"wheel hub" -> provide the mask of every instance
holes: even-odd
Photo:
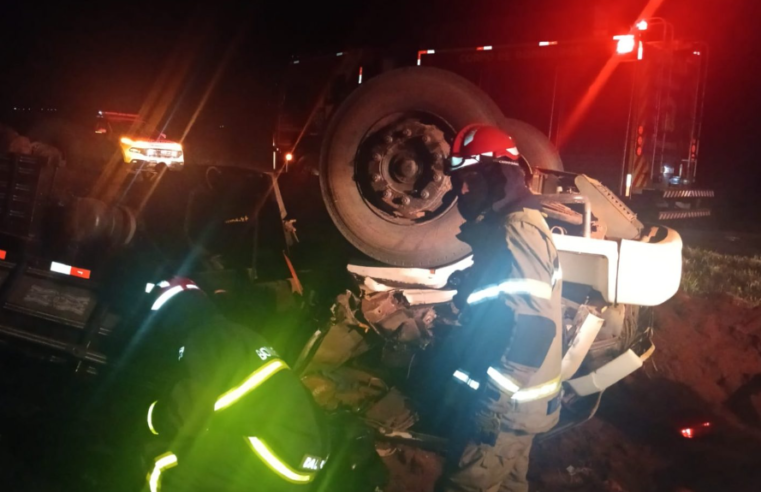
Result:
[[[429,220],[446,209],[445,196],[452,188],[450,178],[444,174],[444,163],[450,149],[443,132],[435,125],[425,124],[416,120],[406,120],[383,129],[369,139],[358,159],[357,180],[365,198],[381,212],[383,217],[393,222],[409,223]]]

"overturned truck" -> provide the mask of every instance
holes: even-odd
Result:
[[[505,118],[492,100],[472,83],[450,72],[424,66],[387,71],[370,78],[324,113],[320,132],[309,123],[297,132],[319,148],[318,158],[297,160],[265,174],[248,169],[192,166],[192,156],[180,172],[143,179],[122,166],[122,158],[106,164],[88,195],[75,196],[70,186],[63,192],[51,185],[64,169],[76,170],[67,152],[30,156],[4,155],[0,169],[4,174],[3,245],[9,244],[0,267],[4,273],[0,335],[4,341],[50,352],[50,359],[69,361],[82,372],[96,372],[114,362],[138,334],[134,320],[117,309],[117,300],[138,298],[147,283],[162,280],[161,256],[143,254],[155,245],[140,238],[147,235],[145,206],[165,193],[158,181],[184,176],[188,181],[165,198],[172,203],[187,202],[184,214],[200,208],[209,224],[200,226],[202,240],[213,227],[248,227],[254,265],[230,267],[206,244],[193,250],[200,261],[182,261],[183,275],[191,277],[226,309],[232,296],[247,302],[260,296],[264,268],[279,261],[293,291],[325,291],[325,286],[309,280],[316,270],[328,268],[327,277],[336,277],[335,265],[356,280],[355,288],[339,296],[330,320],[317,329],[304,323],[279,348],[325,409],[356,412],[388,439],[421,439],[417,431],[442,437],[442,427],[430,426],[423,407],[416,406],[413,376],[416,359],[435,350],[459,324],[451,305],[460,271],[470,266],[470,248],[456,237],[462,223],[452,178],[443,171],[455,133],[466,125],[477,122],[497,125],[513,136],[523,158],[536,170],[529,185],[540,197],[558,249],[563,272],[565,420],[556,431],[586,420],[594,413],[602,391],[639,368],[652,353],[650,307],[664,302],[678,290],[681,272],[681,239],[668,227],[643,223],[613,192],[591,177],[564,171],[558,152],[539,130],[521,121]],[[343,247],[311,248],[338,229],[357,261],[342,255]],[[227,207],[234,186],[248,213],[237,217],[213,212]],[[260,227],[269,211],[282,230],[271,234]],[[302,301],[291,306],[327,311],[327,306]],[[22,217],[23,233],[8,228]],[[201,207],[197,202],[196,186],[204,189]],[[190,227],[185,227],[183,240],[191,241]],[[279,250],[281,241],[288,254],[284,259]],[[338,291],[321,294],[334,300]]]
[[[642,222],[618,196],[592,177],[566,172],[557,151],[543,133],[522,121],[505,118],[490,98],[474,85],[455,74],[435,68],[419,67],[394,70],[367,80],[334,107],[323,104],[319,118],[311,114],[297,139],[319,140],[319,160],[310,160],[308,154],[289,166],[296,173],[301,167],[315,166],[328,214],[346,239],[369,258],[348,265],[359,291],[343,294],[333,309],[333,325],[316,332],[302,353],[297,364],[319,403],[331,409],[347,407],[360,413],[389,439],[439,442],[438,438],[409,432],[418,428],[440,437],[447,427],[433,428],[425,421],[426,403],[415,401],[421,393],[413,381],[416,361],[438,347],[459,324],[450,303],[457,290],[458,273],[471,265],[469,246],[455,238],[463,221],[457,208],[452,178],[443,171],[456,130],[475,122],[497,125],[512,135],[522,156],[535,171],[529,184],[539,198],[559,252],[563,274],[564,357],[561,371],[565,389],[563,418],[555,433],[592,417],[604,390],[641,367],[655,349],[651,342],[652,317],[650,308],[668,300],[678,290],[681,274],[681,239],[674,229]],[[456,372],[449,374],[465,385],[478,383]]]

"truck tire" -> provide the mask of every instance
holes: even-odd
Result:
[[[475,122],[498,124],[498,119],[487,96],[469,82],[455,74],[432,68],[405,68],[386,73],[368,81],[345,100],[331,120],[323,141],[320,163],[320,186],[327,210],[340,232],[360,251],[381,262],[404,267],[438,267],[468,256],[470,248],[455,237],[463,220],[457,209],[450,179],[444,172],[444,159],[449,155],[449,143],[460,128]]]
[[[564,170],[561,158],[557,150],[546,135],[539,129],[529,124],[522,121],[510,118],[502,118],[498,126],[512,136],[520,153],[525,161],[533,168],[537,168],[558,171]]]

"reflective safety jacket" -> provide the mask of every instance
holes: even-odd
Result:
[[[492,217],[472,227],[467,240],[473,248],[474,264],[466,273],[456,300],[464,312],[464,332],[472,341],[474,354],[469,358],[476,363],[455,372],[454,377],[476,391],[499,392],[502,396],[491,395],[492,411],[500,416],[503,427],[533,433],[549,430],[557,423],[561,388],[560,375],[562,354],[561,273],[558,256],[548,225],[539,211],[532,208],[521,208],[501,217]]]
[[[220,315],[200,310],[196,304],[183,317],[183,304],[202,302],[196,293],[182,293],[162,307],[174,311],[168,319],[159,321],[152,329],[176,330],[183,319],[186,337],[165,337],[166,350],[174,360],[174,367],[167,368],[175,381],[164,394],[146,408],[146,427],[156,440],[166,444],[167,452],[157,457],[148,477],[149,490],[155,492],[164,487],[166,491],[184,490],[235,490],[268,491],[307,490],[327,460],[327,441],[321,416],[310,395],[290,368],[264,340],[247,328],[234,324]]]

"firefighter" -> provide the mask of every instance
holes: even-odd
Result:
[[[528,490],[527,475],[529,455],[534,435],[552,428],[558,421],[561,392],[560,374],[562,353],[561,312],[561,283],[558,256],[549,228],[540,211],[539,203],[526,184],[531,170],[521,158],[512,138],[497,128],[484,125],[473,125],[460,132],[454,142],[450,164],[453,178],[461,183],[458,205],[466,221],[461,227],[460,239],[472,246],[474,265],[463,273],[455,300],[461,316],[461,336],[467,353],[452,379],[472,394],[471,402],[453,439],[453,448],[437,489],[446,492],[515,492]]]
[[[325,425],[312,399],[295,374],[266,341],[250,330],[226,320],[195,284],[184,278],[158,284],[149,300],[150,314],[141,333],[143,349],[149,356],[140,357],[159,377],[157,396],[145,409],[145,434],[151,436],[153,452],[147,478],[150,491],[303,491],[312,490],[316,479],[327,458],[327,438],[324,433]]]

